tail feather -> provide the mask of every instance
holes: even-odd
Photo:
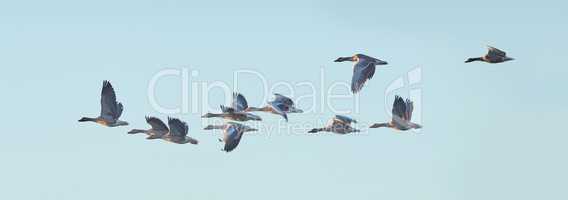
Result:
[[[190,143],[196,145],[199,143],[198,140],[194,139],[195,138],[188,137],[189,144]]]

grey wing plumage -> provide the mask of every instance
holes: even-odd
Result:
[[[405,120],[406,118],[406,113],[407,107],[406,109],[406,104],[402,97],[398,96],[395,96],[395,100],[393,104],[392,113],[393,117],[393,121]]]
[[[223,150],[227,152],[229,152],[233,150],[237,147],[240,142],[242,135],[239,126],[235,125],[230,125],[224,130],[225,137],[224,141],[225,141],[224,149]]]
[[[493,56],[506,57],[506,52],[503,51],[491,46],[488,46],[488,54],[489,56]]]
[[[294,103],[292,99],[283,95],[276,93],[274,93],[275,97],[275,100],[273,101],[281,102],[289,106],[289,107],[293,107],[294,105]]]
[[[232,107],[238,112],[244,111],[244,110],[248,108],[248,104],[246,99],[242,94],[238,93],[234,93],[233,96],[233,103]]]
[[[222,105],[220,105],[220,108],[223,113],[231,113],[235,112],[235,109],[231,107],[227,107]]]
[[[334,119],[335,120],[337,120],[341,122],[342,123],[346,124],[357,123],[357,121],[349,117],[342,115],[336,115]]]
[[[184,122],[176,118],[168,118],[168,123],[170,131],[169,134],[174,137],[184,137],[187,135],[188,131],[188,125]]]
[[[153,130],[160,131],[168,132],[169,130],[165,123],[161,120],[160,119],[155,117],[151,117],[147,116],[146,119],[147,123],[151,126]]]
[[[110,82],[105,80],[103,83],[103,87],[101,93],[101,116],[103,119],[112,121],[116,120],[121,116],[123,108],[122,104],[117,102],[115,92]]]
[[[372,78],[375,72],[375,64],[366,60],[360,60],[360,61],[356,63],[354,67],[352,80],[351,89],[353,93],[356,93],[360,91],[364,85],[366,81]]]
[[[278,114],[285,118],[286,121],[288,121],[288,118],[286,113],[289,109],[289,106],[281,102],[273,101],[274,102],[270,102],[269,104],[277,114]]]
[[[413,102],[411,100],[407,99],[406,100],[406,120],[411,121],[413,110]]]

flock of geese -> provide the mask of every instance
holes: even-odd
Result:
[[[227,120],[243,122],[251,120],[256,121],[262,121],[261,117],[251,112],[265,112],[278,115],[288,121],[288,114],[297,113],[303,113],[303,110],[296,107],[292,99],[283,95],[276,93],[274,99],[261,107],[250,107],[245,97],[239,93],[233,93],[232,105],[228,106],[220,105],[220,113],[206,113],[201,118],[222,118]],[[168,118],[167,125],[159,118],[147,116],[145,121],[150,125],[150,129],[133,129],[127,134],[146,134],[149,140],[158,139],[179,144],[198,144],[198,140],[188,136],[189,127],[186,122],[176,118]],[[82,122],[94,122],[107,127],[128,126],[128,122],[120,120],[124,107],[117,99],[114,89],[109,81],[103,81],[101,96],[101,115],[95,118],[83,117],[77,121]],[[377,65],[387,65],[385,61],[362,54],[357,54],[350,57],[340,57],[333,62],[340,62],[349,61],[354,63],[351,87],[353,93],[360,92],[366,81],[372,78]],[[392,111],[392,118],[389,122],[372,124],[369,128],[376,128],[385,127],[403,131],[422,128],[422,126],[412,122],[413,102],[409,99],[404,99],[399,96],[395,96]],[[235,122],[228,122],[221,125],[209,125],[203,130],[223,129],[223,138],[218,140],[224,143],[223,151],[230,152],[236,148],[245,132],[257,131],[257,129]],[[351,124],[358,121],[347,116],[337,115],[330,119],[325,127],[311,129],[307,133],[330,132],[340,134],[346,134],[361,131],[352,127]],[[466,59],[465,63],[477,61],[492,63],[500,63],[512,60],[505,52],[488,45],[488,52],[485,56]]]

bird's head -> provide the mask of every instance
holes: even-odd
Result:
[[[85,117],[83,117],[77,121],[80,122],[84,122],[89,121],[93,121],[93,119]]]
[[[340,62],[349,61],[354,62],[358,61],[357,55],[353,55],[355,56],[347,57],[340,57],[333,61],[336,62]]]

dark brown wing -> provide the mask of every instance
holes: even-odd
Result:
[[[153,130],[160,131],[169,132],[169,130],[167,126],[163,121],[158,118],[154,117],[150,117],[148,115],[146,118],[147,123],[151,126]]]
[[[402,97],[398,96],[395,96],[395,100],[393,104],[392,113],[392,115],[393,121],[406,120],[407,109],[406,104]]]
[[[506,57],[506,52],[503,51],[491,46],[488,46],[488,51],[487,55],[491,57]]]

